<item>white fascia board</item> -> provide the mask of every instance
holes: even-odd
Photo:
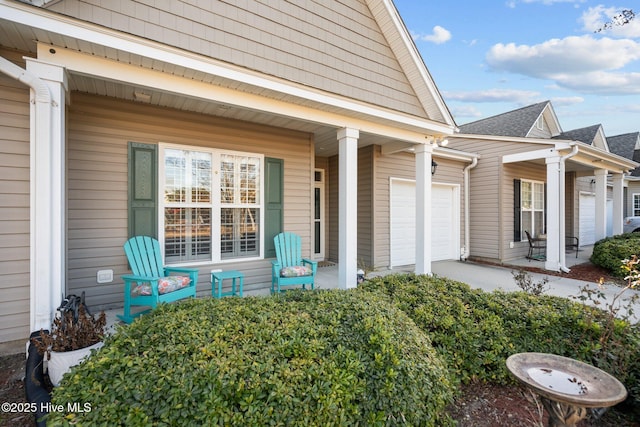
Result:
[[[472,153],[469,153],[444,147],[435,147],[433,150],[433,156],[440,158],[462,161],[467,162],[472,162],[474,158],[477,159],[481,158],[481,155]]]
[[[514,163],[527,161],[544,159],[554,157],[556,157],[560,154],[553,148],[549,148],[547,149],[535,150],[526,152],[506,155],[502,157],[502,163]]]
[[[193,98],[204,99],[254,110],[265,111],[278,115],[340,128],[346,127],[413,143],[424,144],[427,129],[417,128],[413,130],[403,129],[376,121],[354,118],[331,112],[318,110],[311,107],[294,104],[246,92],[242,92],[161,72],[111,60],[59,47],[55,47],[55,54],[48,51],[51,46],[43,44],[38,46],[38,56],[40,60],[61,65],[70,71],[101,79],[149,88]],[[428,131],[442,133],[449,129],[442,126]]]
[[[536,144],[542,145],[553,146],[557,144],[558,140],[543,138],[518,137],[489,135],[469,134],[457,133],[449,137],[449,139],[455,138],[462,139],[483,140],[500,142]]]
[[[482,158],[479,154],[465,152],[444,147],[436,146],[438,147],[433,147],[432,153],[434,157],[466,162],[471,162],[475,159]],[[401,141],[397,141],[383,145],[382,144],[381,153],[383,155],[387,155],[405,151],[406,152],[415,152],[417,144],[411,144]]]
[[[255,73],[200,55],[175,48],[153,41],[108,29],[89,23],[51,13],[45,10],[16,3],[9,3],[4,0],[0,0],[0,16],[10,21],[66,36],[140,56],[232,80],[238,82],[293,96],[380,119],[387,120],[447,135],[454,132],[453,126],[404,114],[315,90],[279,79]]]
[[[611,172],[619,172],[631,170],[637,168],[640,164],[636,162],[626,158],[609,152],[599,148],[580,143],[578,143],[580,149],[579,153],[590,157],[592,162],[599,162],[607,164]]]

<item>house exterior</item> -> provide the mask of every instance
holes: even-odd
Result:
[[[640,131],[607,137],[607,142],[611,152],[640,163]],[[629,174],[625,175],[624,184],[624,194],[623,217],[634,216],[640,216],[640,168],[634,168]]]
[[[449,138],[450,147],[482,156],[478,166],[471,171],[470,206],[470,257],[502,263],[526,256],[529,248],[525,230],[535,237],[542,235],[547,239],[545,269],[557,271],[567,270],[565,252],[565,236],[581,236],[580,245],[589,244],[607,235],[607,217],[611,218],[611,234],[620,234],[622,230],[623,175],[636,167],[637,163],[610,152],[601,125],[563,133],[550,101],[546,101],[460,126],[460,132]],[[609,197],[612,213],[607,215],[607,201]]]
[[[438,145],[457,128],[391,0],[318,1],[308,5],[291,2],[236,2],[181,0],[167,2],[48,0],[30,1],[0,0],[0,194],[0,288],[0,343],[25,339],[31,331],[47,328],[63,294],[84,293],[93,310],[122,307],[123,287],[120,276],[129,272],[122,246],[130,235],[149,234],[160,240],[166,263],[200,268],[198,295],[210,295],[209,271],[214,268],[242,270],[247,291],[270,286],[270,259],[274,257],[272,237],[281,230],[302,235],[303,255],[338,262],[340,287],[355,287],[358,264],[380,267],[415,263],[416,273],[430,273],[432,259],[457,258],[465,244],[469,173],[479,156]],[[452,231],[436,236],[432,220],[446,225]],[[401,233],[411,229],[412,242]],[[439,166],[432,177],[432,161]]]

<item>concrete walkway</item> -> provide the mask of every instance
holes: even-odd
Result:
[[[510,266],[496,266],[472,262],[467,262],[452,260],[432,262],[432,272],[435,276],[444,277],[465,283],[472,287],[488,291],[500,290],[505,291],[520,291],[512,273],[517,271],[519,266],[544,267],[544,262],[524,259],[510,261]],[[574,299],[581,294],[581,288],[599,289],[596,283],[539,273],[529,273],[533,283],[539,283],[546,279],[548,280],[546,294]],[[337,288],[337,265],[327,267],[322,267],[318,269],[316,288],[323,289]],[[566,259],[568,267],[588,262],[592,252],[592,246],[581,248],[576,259],[575,252],[567,253]],[[623,289],[613,284],[606,284],[600,288],[607,300],[601,302],[600,307],[605,308],[607,303],[611,304],[616,296]],[[406,273],[414,271],[413,264],[390,270],[380,270],[369,273],[368,277],[378,276],[399,273]],[[634,313],[631,320],[637,323],[640,319],[640,303],[636,303],[633,309]],[[621,298],[624,300],[640,292],[635,290],[627,290]],[[627,313],[621,311],[622,316]]]

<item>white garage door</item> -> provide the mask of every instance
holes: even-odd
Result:
[[[579,237],[581,245],[590,245],[595,243],[595,195],[581,193],[579,196]]]
[[[391,266],[415,264],[415,230],[416,226],[415,215],[415,182],[404,180],[391,180]],[[436,184],[432,185],[432,260],[456,259],[458,255],[459,226],[458,197],[458,188],[454,186]]]
[[[416,224],[415,217],[415,183],[411,181],[397,180],[391,180],[391,210],[390,214],[391,218],[390,234],[391,240],[390,244],[391,248],[391,266],[395,266],[411,264],[415,264],[415,228]]]
[[[581,193],[579,197],[580,209],[580,220],[579,224],[580,228],[579,236],[581,245],[589,245],[594,244],[596,240],[595,235],[595,195],[585,193]],[[607,200],[607,206],[606,213],[607,217],[606,228],[606,236],[613,236],[613,200]]]

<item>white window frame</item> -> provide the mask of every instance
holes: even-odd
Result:
[[[640,193],[633,193],[632,196],[632,216],[640,216]],[[635,202],[637,201],[638,203]],[[638,206],[637,208],[635,207]]]
[[[536,123],[536,128],[539,130],[544,130],[544,120],[542,115],[540,115],[537,120]]]
[[[529,231],[532,233],[532,237],[537,237],[546,228],[545,219],[546,202],[544,194],[544,187],[545,183],[542,181],[529,180],[525,179],[521,179],[520,190],[520,213],[521,235],[522,241],[526,241],[525,231]],[[531,208],[527,209],[524,205],[525,198],[524,197],[524,184],[531,184],[531,192],[532,196],[531,201]],[[535,188],[536,184],[542,186],[542,208],[536,208],[536,196]],[[531,216],[532,230],[526,230],[524,224],[524,217],[525,213]],[[542,226],[540,227],[536,226],[535,219],[535,212],[542,212]]]
[[[168,143],[159,143],[158,168],[158,235],[163,257],[165,260],[165,217],[164,213],[167,206],[164,195],[165,181],[165,150],[170,149],[201,152],[211,154],[212,167],[211,186],[211,202],[208,206],[211,210],[211,258],[206,260],[190,260],[181,262],[169,263],[173,266],[187,265],[191,266],[260,260],[264,258],[264,217],[265,209],[264,202],[265,186],[264,172],[265,174],[264,155],[258,153],[219,149],[196,146],[179,145]],[[258,203],[254,205],[259,211],[259,247],[258,254],[254,256],[246,256],[230,258],[223,258],[221,252],[220,232],[221,226],[221,211],[223,207],[235,208],[235,205],[223,205],[221,201],[220,180],[220,162],[222,155],[254,157],[259,159],[259,190]]]
[[[314,208],[312,213],[313,221],[313,233],[312,248],[314,260],[325,260],[325,225],[326,221],[324,209],[325,209],[325,170],[316,168],[314,171],[314,199],[313,197]],[[320,218],[315,218],[315,191],[319,190]],[[320,240],[320,251],[315,253],[315,244],[318,237]],[[316,223],[320,223],[320,235],[316,236]],[[316,176],[320,175],[320,180],[316,180]]]

